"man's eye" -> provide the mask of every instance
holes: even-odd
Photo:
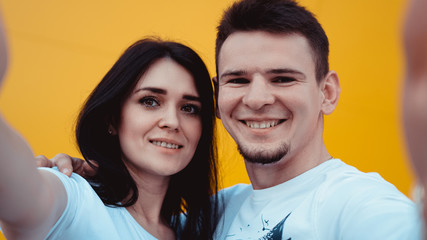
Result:
[[[275,77],[273,80],[273,82],[280,83],[289,83],[295,81],[295,79],[291,77]]]
[[[248,80],[244,78],[233,78],[235,79],[231,79],[227,81],[227,83],[238,84],[242,84],[249,83],[249,80]]]
[[[153,97],[146,97],[142,98],[139,102],[144,106],[149,107],[155,107],[159,105],[159,102]]]
[[[181,110],[185,112],[190,114],[194,114],[195,115],[200,113],[200,107],[197,106],[192,104],[187,104],[183,106],[182,106]]]

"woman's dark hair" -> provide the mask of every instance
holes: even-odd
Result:
[[[98,166],[96,175],[90,179],[92,186],[105,205],[125,207],[133,205],[139,197],[136,184],[122,161],[122,153],[117,136],[113,136],[108,133],[108,126],[117,122],[120,118],[122,104],[134,88],[142,75],[146,72],[153,63],[162,58],[169,58],[186,69],[192,76],[201,101],[202,108],[200,113],[202,125],[202,134],[193,158],[183,170],[171,177],[169,186],[161,210],[162,216],[176,233],[179,239],[211,239],[218,219],[217,210],[217,198],[214,193],[218,190],[216,160],[216,147],[214,135],[215,127],[214,101],[212,86],[209,73],[203,61],[192,49],[179,43],[164,41],[157,39],[143,39],[135,43],[126,50],[96,87],[88,98],[80,113],[76,128],[76,136],[78,145],[83,156],[91,166],[95,168],[94,160]],[[182,222],[182,214],[186,216]]]

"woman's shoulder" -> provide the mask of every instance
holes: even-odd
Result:
[[[77,187],[78,188],[73,190],[82,190],[86,188],[88,188],[92,189],[88,181],[79,175],[74,173],[72,173],[71,177],[66,176],[66,175],[59,171],[57,167],[50,168],[40,167],[41,168],[37,168],[41,171],[46,171],[51,173],[57,177],[61,181],[65,188],[66,188],[67,192],[73,188]]]

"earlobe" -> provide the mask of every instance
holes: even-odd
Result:
[[[108,134],[112,136],[116,136],[118,131],[117,130],[117,124],[113,117],[112,117],[104,122],[106,122],[106,125]]]
[[[337,105],[341,90],[340,87],[339,79],[337,73],[334,71],[329,71],[324,80],[322,84],[322,91],[323,95],[322,110],[323,114],[328,115],[332,113],[335,109]]]
[[[115,127],[111,124],[108,124],[108,134],[112,136],[113,136],[117,135],[117,131]]]

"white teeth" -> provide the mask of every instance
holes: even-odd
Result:
[[[279,120],[275,120],[273,121],[264,121],[260,122],[250,121],[246,121],[246,125],[251,128],[256,129],[263,129],[273,127],[279,124]]]
[[[174,144],[161,141],[152,141],[152,143],[158,146],[167,148],[172,149],[178,149],[179,147],[179,145]]]

